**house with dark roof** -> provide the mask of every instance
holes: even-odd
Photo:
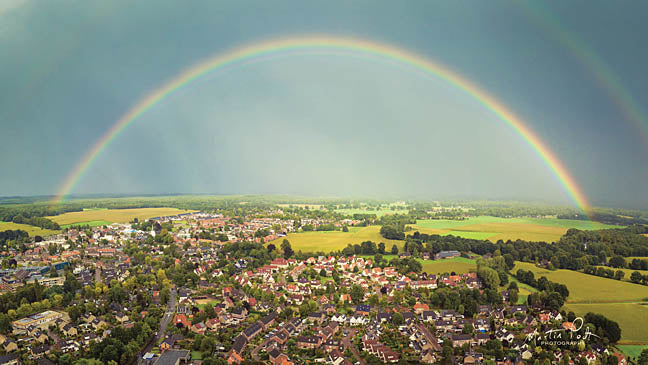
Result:
[[[190,360],[190,351],[186,350],[169,350],[171,351],[166,351],[155,361],[154,365],[173,365],[188,364]]]
[[[258,321],[245,329],[242,333],[242,334],[248,341],[256,336],[263,330],[263,327]]]

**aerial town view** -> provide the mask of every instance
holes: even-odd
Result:
[[[646,2],[442,1],[145,1],[0,0],[0,365],[108,365],[321,364],[648,365],[648,98]]]

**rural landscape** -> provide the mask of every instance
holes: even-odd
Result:
[[[191,0],[85,1],[0,0],[0,365],[365,365],[390,364],[495,365],[648,365],[648,46],[648,2],[505,0],[473,1],[414,0],[406,1]]]

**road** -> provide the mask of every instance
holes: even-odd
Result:
[[[95,281],[96,283],[100,283],[102,282],[101,273],[101,267],[100,265],[96,265],[95,276]]]
[[[353,342],[353,338],[358,330],[355,328],[344,328],[341,330],[349,330],[348,335],[343,338],[343,342],[345,349],[349,349],[353,354],[358,362],[362,365],[366,365],[366,361],[361,357],[359,352]]]
[[[142,352],[144,354],[151,351],[153,347],[157,344],[157,342],[164,338],[167,326],[173,318],[176,310],[177,302],[177,292],[175,288],[172,288],[170,291],[169,299],[166,310],[160,322],[160,325],[156,336]]]
[[[439,344],[437,338],[430,332],[428,328],[425,324],[420,323],[416,325],[423,333],[425,336],[428,342],[433,346],[436,351],[440,351],[443,349],[442,348]]]
[[[251,355],[254,360],[258,362],[258,361],[262,361],[261,360],[258,355],[258,353],[259,351],[267,346],[268,342],[270,342],[270,339],[265,339],[262,343],[251,351]]]

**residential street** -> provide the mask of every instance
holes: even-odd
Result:
[[[353,354],[356,358],[357,362],[358,360],[361,365],[366,365],[366,361],[362,358],[361,359],[360,354],[359,352],[353,343],[353,338],[358,330],[355,328],[343,328],[343,330],[347,330],[349,331],[348,335],[343,338],[343,342],[345,349],[349,349]]]
[[[175,288],[172,288],[170,291],[169,302],[168,300],[167,308],[160,322],[160,326],[158,330],[157,335],[154,339],[145,349],[142,353],[143,354],[150,352],[157,343],[159,341],[165,337],[166,328],[174,316],[177,304],[177,292]]]

